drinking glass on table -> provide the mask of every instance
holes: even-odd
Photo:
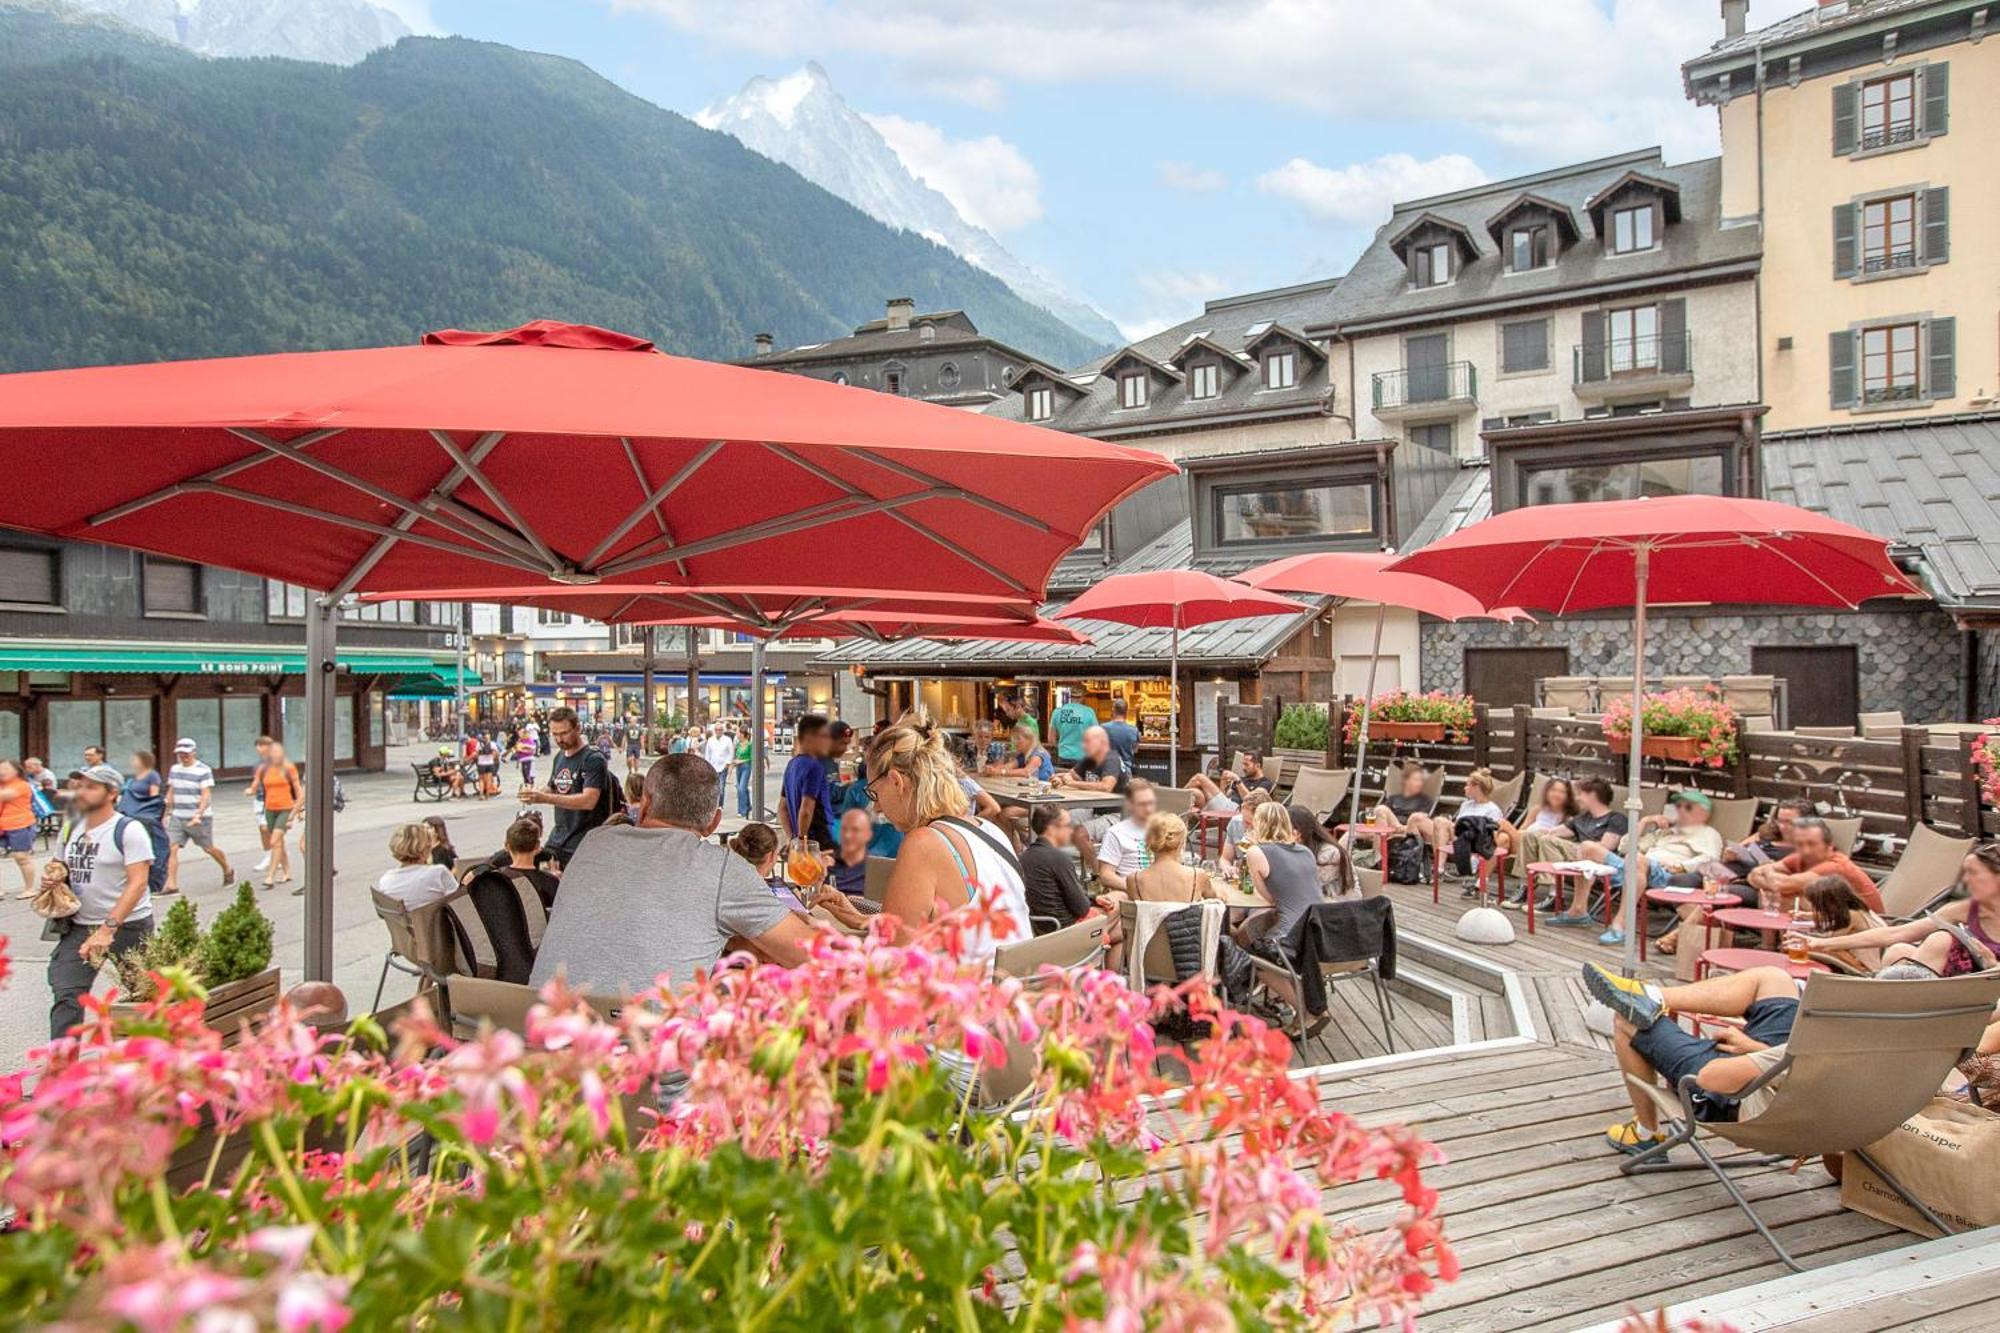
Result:
[[[1800,963],[1808,961],[1809,951],[1805,938],[1810,935],[1815,924],[1813,917],[1805,910],[1802,901],[1795,904],[1792,910],[1790,924],[1784,940],[1784,951],[1791,962]]]
[[[787,879],[797,888],[803,900],[815,895],[826,874],[826,867],[821,859],[819,845],[812,839],[794,839],[787,847],[784,860],[784,868]]]

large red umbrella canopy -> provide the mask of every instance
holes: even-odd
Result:
[[[931,617],[888,610],[840,612],[799,618],[771,631],[746,630],[770,639],[800,639],[857,637],[880,641],[911,639],[948,640],[978,640],[1084,646],[1092,640],[1073,628],[1039,616],[1026,620],[968,617]],[[722,629],[744,629],[739,623],[722,618],[708,621],[663,622]]]
[[[664,355],[640,338],[545,320],[507,332],[430,334],[422,345],[0,375],[0,450],[17,478],[59,468],[50,485],[14,487],[0,524],[48,535],[121,545],[339,592],[628,581],[757,586],[808,581],[822,588],[893,586],[1034,599],[1057,563],[1120,498],[1175,471],[1160,455],[814,379]]]
[[[1200,571],[1183,569],[1118,574],[1105,578],[1057,612],[1057,619],[1110,621],[1143,628],[1185,629],[1203,624],[1272,615],[1303,614],[1313,609],[1291,599]]]
[[[1455,586],[1427,577],[1387,570],[1397,558],[1394,554],[1362,552],[1320,552],[1281,558],[1237,575],[1235,580],[1264,590],[1311,594],[1413,610],[1447,620],[1487,615],[1486,609],[1468,593]]]
[[[1733,603],[1854,607],[1871,597],[1924,595],[1888,558],[1886,539],[1820,514],[1767,500],[1702,495],[1521,507],[1479,522],[1395,561],[1390,570],[1447,581],[1471,594],[1485,608],[1514,605],[1561,613],[1633,605],[1640,552],[1647,557],[1646,600],[1652,604]]]
[[[609,624],[666,624],[731,629],[768,635],[804,621],[849,618],[856,620],[957,622],[1030,623],[1037,619],[1036,603],[1016,598],[979,595],[944,596],[893,589],[829,589],[813,586],[666,585],[617,583],[575,587],[494,586],[469,589],[426,588],[363,595],[362,601],[458,599],[542,607]]]

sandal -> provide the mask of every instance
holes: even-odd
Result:
[[[1677,945],[1677,933],[1670,933],[1655,940],[1652,946],[1654,952],[1666,956],[1672,956],[1676,953]]]

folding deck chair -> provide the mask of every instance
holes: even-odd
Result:
[[[1658,1108],[1667,1139],[1620,1165],[1626,1175],[1704,1168],[1712,1172],[1782,1261],[1795,1272],[1803,1268],[1781,1244],[1728,1174],[1729,1170],[1837,1153],[1853,1153],[1943,1235],[1953,1231],[1865,1151],[1927,1105],[1957,1062],[1978,1043],[2000,997],[2000,971],[1946,979],[1888,980],[1816,974],[1809,981],[1781,1061],[1738,1094],[1739,1098],[1783,1081],[1764,1110],[1747,1121],[1698,1121],[1694,1097],[1699,1088],[1696,1075],[1685,1076],[1675,1090],[1663,1090],[1648,1081],[1627,1076]],[[1719,1161],[1703,1140],[1710,1135],[1765,1155]],[[1684,1144],[1696,1154],[1697,1162],[1669,1162],[1668,1153]]]

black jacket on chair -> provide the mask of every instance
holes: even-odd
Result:
[[[1318,903],[1296,923],[1283,941],[1286,956],[1299,974],[1306,1011],[1314,1016],[1326,1012],[1326,988],[1320,969],[1325,965],[1374,960],[1383,981],[1394,979],[1396,966],[1396,939],[1392,902],[1384,896],[1355,901]]]
[[[1472,857],[1490,858],[1496,850],[1497,821],[1485,816],[1458,817],[1454,825],[1454,837],[1450,853],[1453,865],[1460,875],[1470,875],[1473,871]]]

